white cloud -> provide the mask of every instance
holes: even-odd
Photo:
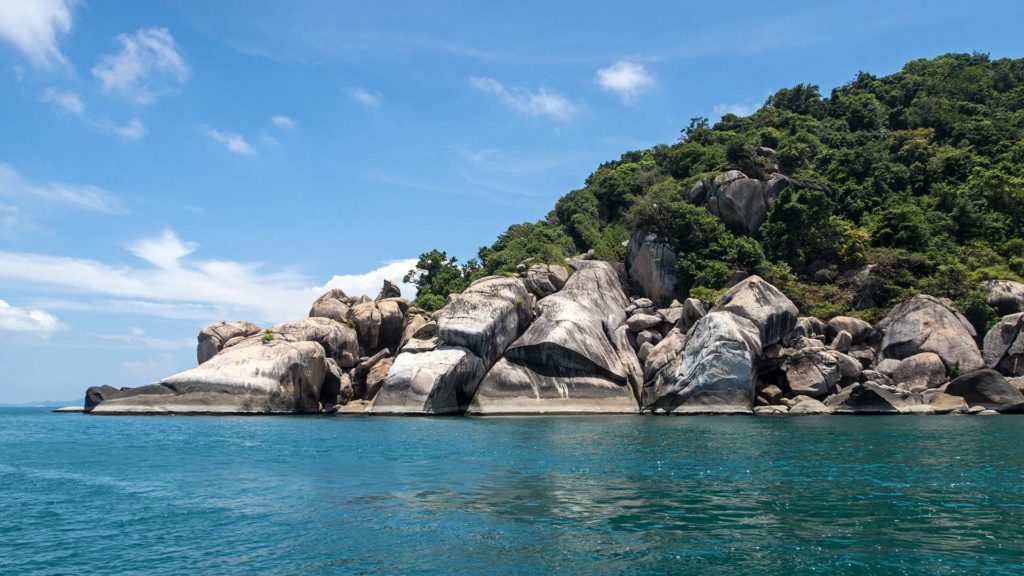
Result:
[[[276,115],[271,118],[271,121],[274,125],[283,130],[292,130],[295,126],[295,121],[291,118],[287,116],[281,115]]]
[[[757,110],[757,106],[749,101],[742,103],[735,103],[729,104],[725,103],[721,103],[714,106],[714,113],[720,116],[727,114],[734,114],[738,116],[748,116]]]
[[[0,163],[0,195],[22,199],[34,199],[78,209],[111,214],[122,213],[124,210],[120,200],[110,193],[98,187],[86,185],[77,185],[55,182],[38,184],[27,181],[14,167],[8,164]]]
[[[92,73],[101,83],[104,91],[118,93],[130,101],[140,104],[152,104],[162,96],[174,90],[187,81],[190,75],[190,70],[173,37],[166,28],[144,28],[130,34],[121,34],[115,38],[121,47],[120,53],[104,55],[93,68]]]
[[[54,315],[38,309],[26,309],[14,307],[0,299],[0,330],[46,334],[67,328]]]
[[[474,89],[491,94],[518,113],[529,116],[547,116],[560,120],[568,120],[578,112],[576,106],[565,97],[549,91],[542,87],[535,91],[520,87],[507,88],[497,80],[486,77],[470,77],[469,82]]]
[[[599,69],[597,73],[597,82],[603,89],[618,93],[623,103],[635,103],[638,94],[654,86],[655,82],[653,75],[648,72],[642,64],[623,60],[616,62],[607,68]]]
[[[378,294],[385,279],[392,281],[398,285],[403,295],[412,298],[416,293],[416,288],[414,284],[403,282],[403,276],[414,268],[419,259],[412,258],[390,262],[379,268],[363,274],[335,275],[323,286],[313,288],[313,292],[322,293],[333,288],[341,288],[347,295],[352,296],[366,295],[372,298]]]
[[[96,125],[101,129],[128,140],[138,140],[144,137],[148,131],[139,119],[132,119],[126,124],[120,125],[102,118]]]
[[[134,255],[160,268],[171,270],[179,268],[180,260],[198,250],[199,244],[192,242],[183,242],[171,229],[165,229],[160,237],[139,240],[128,245],[127,249]]]
[[[73,25],[72,9],[78,0],[0,0],[0,36],[11,43],[26,56],[33,65],[46,68],[50,67],[54,64],[66,64],[66,60],[60,50],[58,37],[70,32]]]
[[[196,258],[197,243],[183,241],[169,229],[157,237],[132,242],[127,249],[147,263],[143,266],[111,265],[94,260],[30,253],[0,251],[0,279],[32,287],[36,294],[45,296],[48,291],[61,294],[65,301],[60,308],[108,313],[148,314],[165,317],[230,319],[249,318],[255,321],[274,322],[306,316],[312,302],[328,288],[341,287],[351,295],[367,294],[375,297],[385,277],[400,284],[405,295],[414,297],[415,287],[401,282],[402,278],[416,263],[415,259],[396,260],[368,273],[334,276],[322,286],[315,286],[304,276],[291,271],[265,271],[260,264]]]
[[[383,102],[379,95],[372,94],[362,87],[356,87],[349,90],[349,96],[356,102],[368,107],[378,107]]]
[[[203,128],[205,134],[212,139],[224,145],[230,151],[236,154],[243,155],[252,155],[256,154],[256,150],[241,134],[228,131],[222,131],[205,126]]]
[[[86,113],[86,108],[80,97],[76,93],[51,87],[44,91],[40,98],[42,102],[50,103],[59,114],[68,114],[78,117],[87,124],[106,132],[114,134],[128,140],[139,140],[147,134],[147,130],[140,120],[132,119],[127,124],[121,125],[103,117],[93,118]]]
[[[76,115],[80,115],[84,113],[85,107],[81,99],[76,93],[68,91],[64,91],[51,87],[42,94],[41,99],[44,102],[50,103],[60,112]]]

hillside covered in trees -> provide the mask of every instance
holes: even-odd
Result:
[[[593,249],[596,259],[624,261],[626,241],[635,228],[655,229],[676,251],[677,296],[712,300],[744,274],[758,274],[784,291],[805,314],[826,318],[842,313],[873,321],[898,301],[921,292],[951,298],[981,332],[997,318],[979,287],[987,279],[1024,280],[1024,59],[992,60],[985,54],[950,54],[936,58],[911,61],[900,72],[880,78],[864,72],[824,97],[813,83],[779,90],[751,116],[724,115],[714,126],[705,118],[693,118],[676,143],[627,153],[598,167],[579,189],[565,194],[543,220],[512,225],[474,259],[461,264],[439,251],[424,253],[411,277],[420,287],[416,305],[432,311],[478,276],[510,273],[526,258],[550,262]],[[766,179],[771,173],[781,173],[803,184],[783,188],[768,205],[765,220],[753,234],[739,234],[693,200],[691,190],[728,170],[739,170],[751,178]]]

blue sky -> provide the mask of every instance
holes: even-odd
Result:
[[[375,294],[383,278],[399,280],[418,254],[436,247],[465,260],[511,224],[543,217],[560,195],[581,185],[595,166],[628,150],[674,141],[691,117],[751,112],[774,90],[801,82],[817,83],[826,92],[864,70],[880,75],[897,71],[906,60],[952,52],[988,52],[994,57],[1024,57],[1019,23],[1024,20],[1024,4],[1017,2],[654,2],[517,2],[504,4],[473,2],[137,2],[45,0],[0,0],[0,403],[79,398],[87,385],[141,385],[195,364],[195,335],[202,326],[221,319],[250,319],[263,325],[303,315],[325,286]]]

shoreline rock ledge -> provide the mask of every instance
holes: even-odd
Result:
[[[314,301],[308,317],[261,328],[243,319],[204,327],[198,335],[196,367],[137,388],[90,387],[82,410],[92,414],[296,414],[435,415],[599,414],[722,414],[789,415],[840,414],[964,414],[1024,411],[1024,318],[1014,284],[991,282],[992,300],[1008,313],[982,338],[950,301],[921,294],[898,304],[876,326],[848,315],[824,319],[803,316],[785,294],[757,275],[742,278],[714,303],[671,298],[675,282],[671,250],[654,232],[634,233],[626,264],[594,260],[589,253],[560,263],[521,263],[517,275],[481,277],[433,314],[415,307],[388,281],[375,299],[349,296],[335,288]],[[630,296],[628,278],[645,293]]]

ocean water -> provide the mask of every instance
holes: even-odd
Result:
[[[661,574],[1024,574],[1024,417],[548,417],[526,418],[197,417],[99,417],[52,414],[43,410],[0,408],[0,574]]]

